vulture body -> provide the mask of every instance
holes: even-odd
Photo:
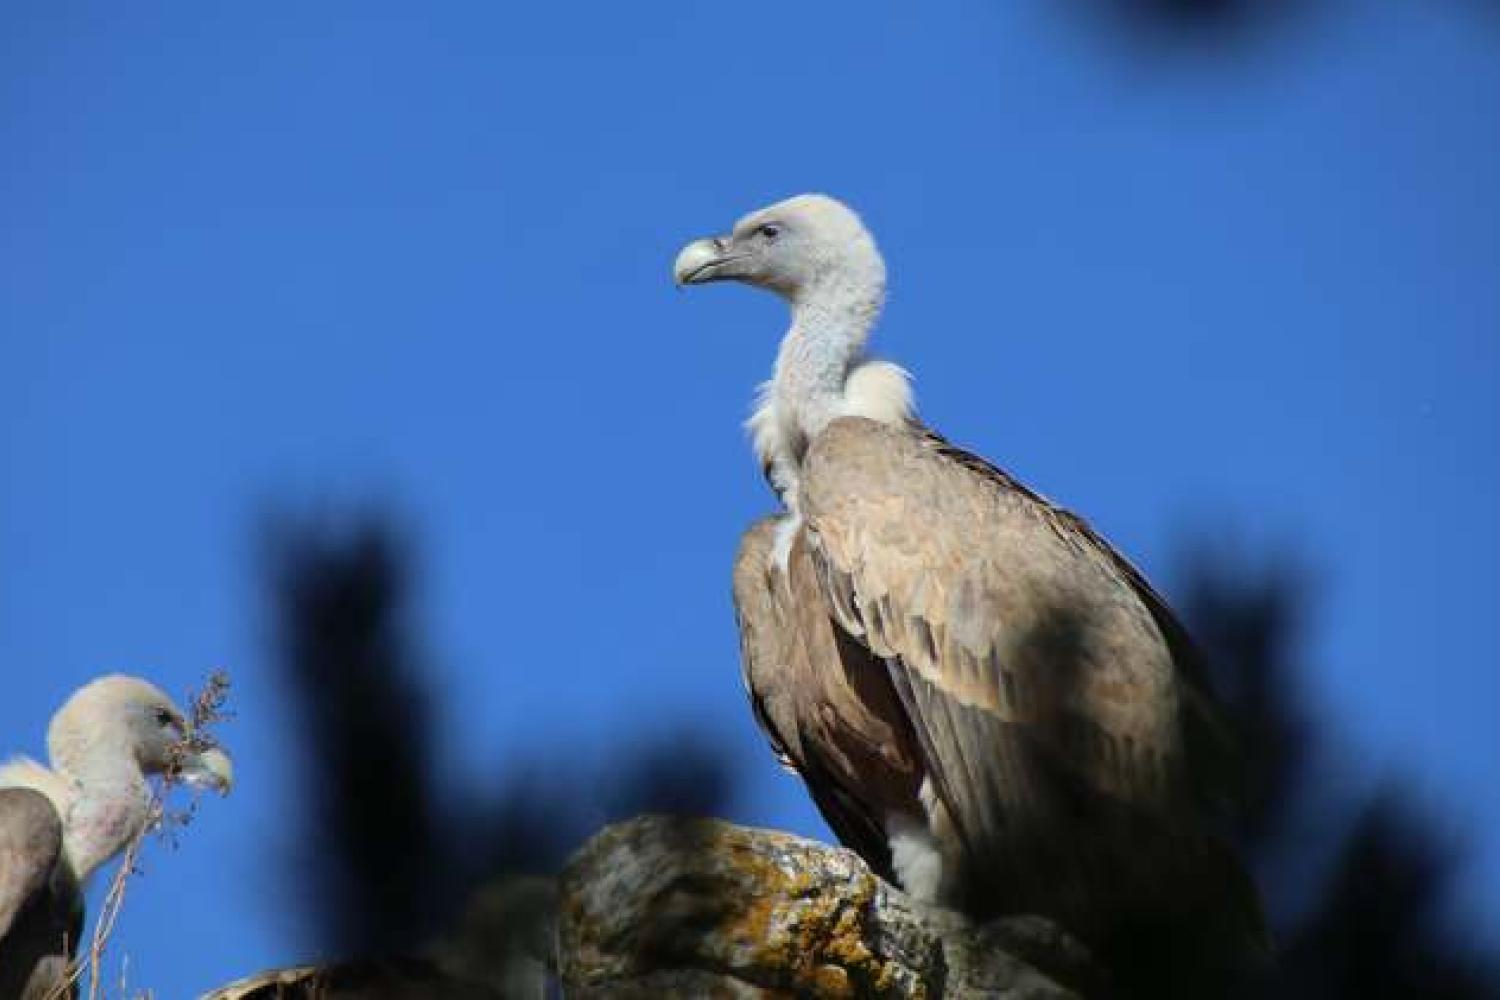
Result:
[[[121,851],[149,820],[150,788],[147,776],[172,771],[192,783],[204,783],[226,792],[233,780],[230,759],[219,749],[193,740],[188,721],[164,693],[143,680],[113,674],[90,683],[75,693],[54,717],[47,733],[52,769],[22,758],[0,767],[0,1000],[39,1000],[76,995],[68,985],[69,967],[84,927],[82,886],[94,870]]]
[[[1147,934],[1166,937],[1215,963],[1256,952],[1264,937],[1254,888],[1211,829],[1211,818],[1233,782],[1234,750],[1207,692],[1193,647],[1166,604],[1135,568],[1084,523],[985,461],[948,443],[917,421],[903,370],[868,357],[863,349],[883,303],[885,269],[872,238],[854,213],[829,197],[806,195],[749,214],[727,235],[689,243],[675,263],[679,284],[736,280],[774,291],[791,305],[792,323],[749,426],[764,470],[787,510],[753,525],[742,539],[733,574],[745,683],[757,718],[783,763],[801,777],[838,838],[914,895],[980,916],[1029,912],[1052,916],[1103,948]]]

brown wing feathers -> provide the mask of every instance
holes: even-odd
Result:
[[[891,812],[921,815],[916,793],[920,780],[912,734],[881,662],[840,631],[823,609],[813,562],[803,540],[794,545],[786,571],[771,560],[778,518],[754,524],[744,537],[735,563],[735,606],[740,620],[743,667],[747,690],[757,719],[783,763],[802,776],[823,816],[837,835],[884,874],[890,875],[885,823]]]
[[[1027,780],[1037,748],[1024,747],[1020,762],[996,761],[991,722],[1013,724],[1077,777],[1107,791],[1138,796],[1160,795],[1161,757],[1177,753],[1170,658],[1144,606],[1121,599],[1113,564],[1086,539],[1071,534],[1049,505],[972,456],[955,462],[952,447],[862,419],[837,420],[815,443],[804,471],[803,498],[830,607],[837,619],[897,669],[919,677],[934,690],[898,681],[928,755],[938,748],[925,745],[941,734],[948,747],[937,767],[955,772],[943,781],[989,799],[995,790],[994,771],[1013,772],[998,802],[950,802],[969,826],[989,828],[999,804],[1046,806]],[[948,700],[966,709],[958,717]]]
[[[71,953],[82,927],[82,898],[76,881],[62,858],[62,822],[48,797],[30,788],[9,787],[0,790],[0,997],[31,997],[54,996],[65,976]]]

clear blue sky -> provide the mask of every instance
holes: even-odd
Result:
[[[1394,768],[1474,831],[1477,903],[1500,912],[1500,402],[1500,24],[1482,4],[1433,0],[1340,0],[1258,46],[1195,54],[1126,43],[1049,1],[930,4],[767,2],[752,4],[523,4],[7,4],[0,18],[0,725],[5,750],[39,752],[45,718],[73,687],[106,668],[145,672],[178,693],[221,663],[234,673],[240,792],[205,809],[178,851],[153,850],[118,935],[135,983],[172,998],[265,966],[310,957],[286,911],[285,868],[299,809],[257,574],[254,519],[265,503],[392,500],[417,530],[423,565],[419,619],[435,646],[458,784],[496,784],[513,755],[568,739],[602,756],[612,734],[697,718],[741,755],[748,791],[740,819],[819,832],[799,785],[773,767],[743,701],[728,593],[728,564],[740,528],[771,505],[738,426],[784,323],[776,302],[736,288],[675,294],[668,269],[677,246],[764,202],[813,188],[861,208],[888,253],[893,293],[878,347],[913,370],[925,416],[1090,518],[1169,588],[1174,545],[1188,529],[1229,526],[1251,552],[1286,545],[1306,552],[1319,584],[1306,654],[1331,736],[1375,774]]]

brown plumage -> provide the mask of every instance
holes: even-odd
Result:
[[[746,216],[731,234],[685,247],[676,267],[680,282],[733,279],[775,291],[790,303],[794,318],[752,424],[757,452],[788,512],[755,524],[743,539],[733,573],[746,685],[757,716],[783,762],[803,776],[817,805],[839,838],[913,893],[984,915],[1027,911],[1054,915],[1095,942],[1113,941],[1126,923],[1222,959],[1254,951],[1263,935],[1254,889],[1212,829],[1212,818],[1237,784],[1234,746],[1216,712],[1191,643],[1167,606],[1136,569],[1085,524],[982,459],[948,443],[916,421],[900,369],[865,357],[864,344],[883,298],[885,268],[868,233],[849,209],[822,196],[802,196]]]
[[[46,795],[29,788],[0,788],[0,999],[39,1000],[51,996],[66,978],[67,966],[83,928],[83,900],[78,881],[64,857],[62,820]]]
[[[745,686],[757,719],[784,766],[804,777],[823,816],[837,835],[887,877],[892,876],[884,817],[895,811],[911,811],[922,779],[913,735],[881,662],[839,628],[826,611],[819,592],[818,571],[805,539],[796,540],[785,571],[771,559],[780,518],[768,518],[756,523],[743,537],[734,568],[734,598],[740,625]]]

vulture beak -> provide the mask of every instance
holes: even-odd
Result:
[[[678,287],[739,278],[743,274],[733,265],[751,255],[747,253],[732,251],[729,237],[711,237],[697,240],[684,247],[677,256],[674,265],[674,280]]]
[[[221,795],[227,795],[233,784],[233,766],[231,758],[219,747],[211,747],[188,757],[181,770],[181,777],[190,786],[212,788]]]

